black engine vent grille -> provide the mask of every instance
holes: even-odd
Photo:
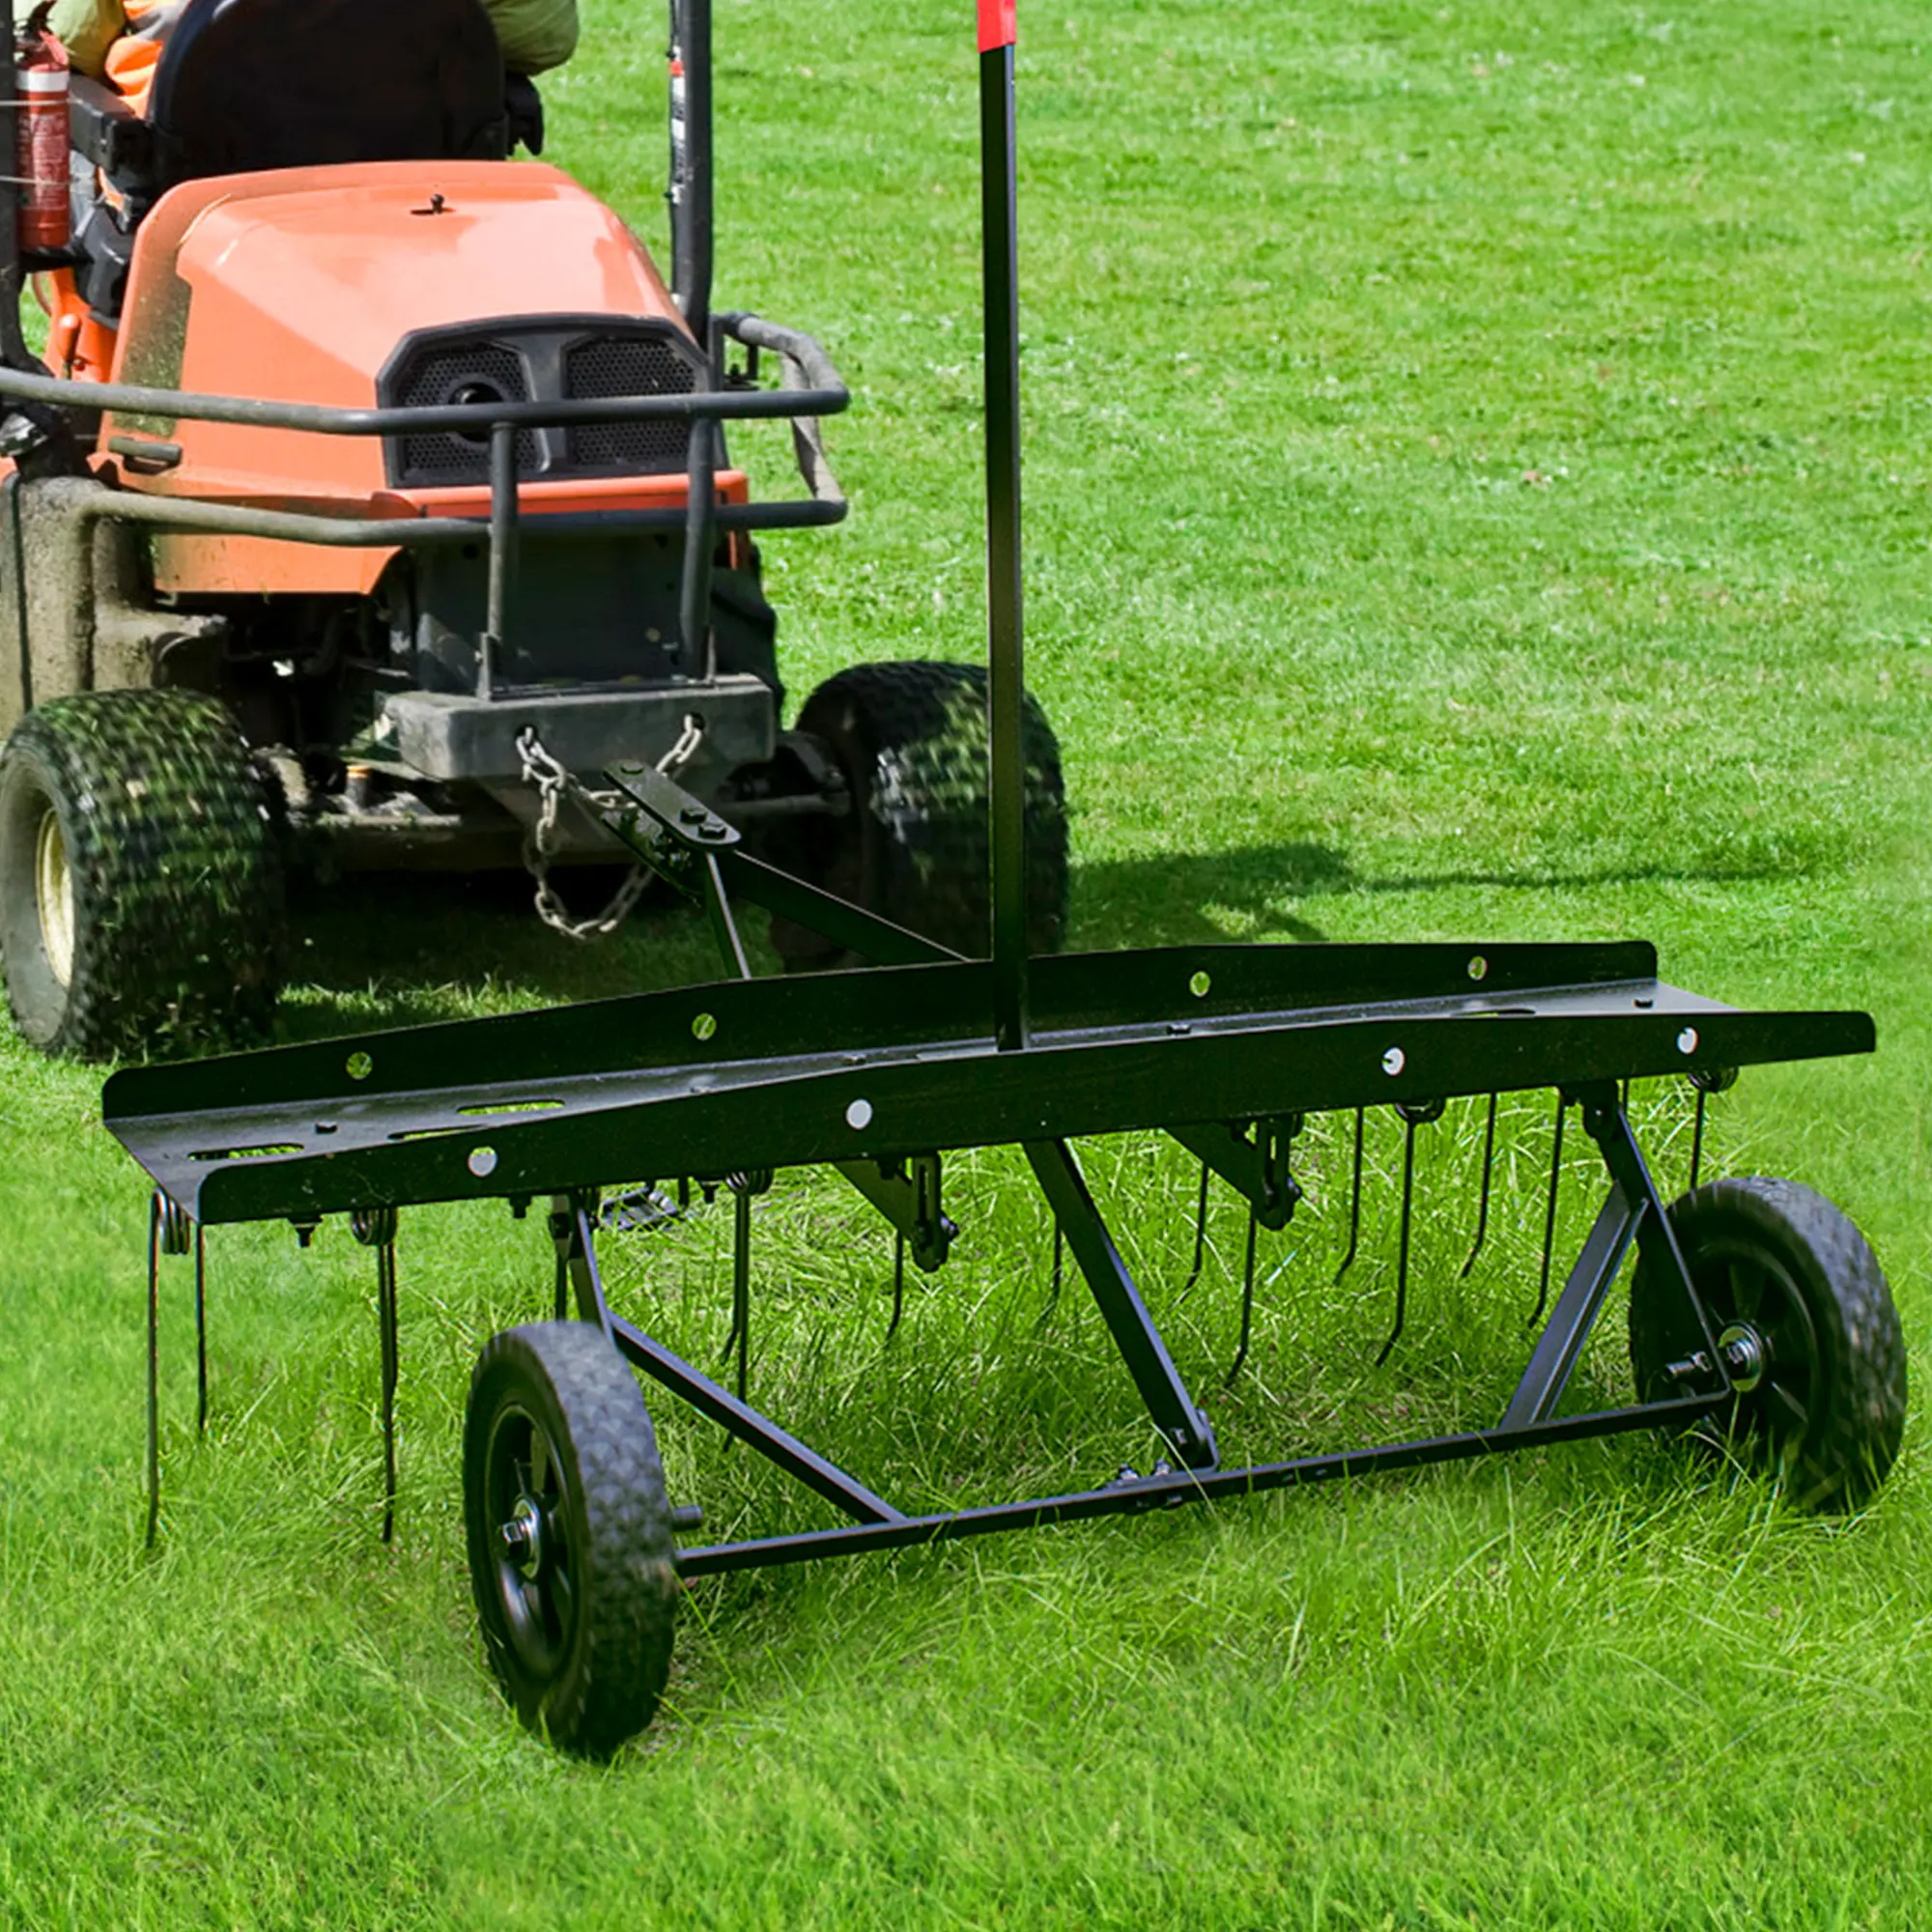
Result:
[[[392,406],[407,408],[530,400],[530,385],[523,356],[501,344],[473,342],[439,348],[412,358],[399,369],[393,385]],[[490,436],[486,429],[469,434],[436,433],[400,438],[401,480],[454,485],[488,479]],[[538,474],[542,462],[539,440],[535,432],[519,433],[517,456],[521,474]]]
[[[495,320],[406,337],[378,382],[378,396],[384,407],[426,407],[497,401],[582,401],[690,394],[703,385],[704,359],[695,344],[667,320],[551,316]],[[545,427],[518,433],[518,471],[525,480],[682,473],[688,466],[690,425],[682,420]],[[491,442],[487,431],[469,435],[442,433],[390,438],[388,443],[389,479],[394,487],[441,487],[487,484]]]
[[[696,372],[668,337],[609,336],[582,342],[567,352],[565,381],[566,395],[575,400],[692,393]],[[680,421],[578,426],[569,434],[569,461],[573,467],[618,469],[630,473],[660,473],[684,470],[688,464],[690,426]]]

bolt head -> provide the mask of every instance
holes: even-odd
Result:
[[[1406,1067],[1406,1053],[1399,1047],[1391,1047],[1385,1051],[1381,1058],[1381,1067],[1385,1074],[1393,1077],[1399,1075]]]
[[[1762,1381],[1768,1366],[1765,1345],[1753,1327],[1744,1322],[1735,1322],[1726,1327],[1719,1337],[1719,1352],[1725,1373],[1735,1393],[1750,1393]]]
[[[540,1508],[529,1495],[519,1495],[511,1518],[500,1525],[497,1533],[504,1558],[526,1581],[535,1579],[542,1563],[543,1549],[543,1518]]]

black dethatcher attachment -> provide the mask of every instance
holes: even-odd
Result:
[[[395,1498],[396,1224],[402,1207],[476,1199],[551,1203],[556,1321],[496,1338],[478,1367],[465,1446],[471,1567],[491,1654],[523,1717],[563,1744],[600,1750],[648,1718],[651,1695],[594,1680],[587,1589],[635,1593],[596,1606],[605,1653],[611,1617],[633,1617],[647,1678],[663,1682],[661,1558],[698,1513],[667,1505],[650,1421],[585,1335],[837,1508],[846,1524],[685,1548],[670,1560],[685,1577],[1221,1498],[1616,1433],[1719,1423],[1757,1436],[1804,1473],[1811,1498],[1842,1503],[1865,1495],[1895,1454],[1904,1392],[1895,1317],[1815,1196],[1770,1182],[1719,1183],[1668,1208],[1636,1144],[1627,1106],[1631,1080],[1688,1075],[1697,1092],[1697,1163],[1705,1099],[1747,1065],[1872,1050],[1873,1023],[1862,1013],[1742,1012],[1662,983],[1647,944],[1196,947],[1060,956],[1028,956],[1011,6],[981,0],[989,585],[990,958],[969,959],[752,858],[729,824],[656,770],[617,767],[604,823],[707,912],[728,976],[715,984],[115,1075],[105,1091],[106,1121],[156,1181],[150,1285],[150,1534],[159,1512],[154,1341],[160,1254],[200,1252],[205,1226],[345,1215],[379,1255],[386,1536]],[[1231,1468],[1102,1217],[1073,1146],[1081,1137],[1153,1129],[1200,1162],[1190,1290],[1204,1271],[1210,1184],[1232,1188],[1247,1208],[1239,1344],[1223,1379],[1233,1385],[1250,1355],[1258,1233],[1286,1229],[1303,1198],[1293,1156],[1311,1115],[1352,1115],[1346,1275],[1360,1254],[1367,1117],[1391,1108],[1403,1132],[1399,1261],[1380,1364],[1398,1349],[1407,1314],[1419,1137],[1455,1098],[1487,1101],[1480,1200],[1463,1276],[1490,1236],[1498,1094],[1538,1090],[1557,1096],[1534,1346],[1499,1421],[1489,1428]],[[893,1232],[892,1336],[903,1314],[904,1264],[938,1268],[959,1233],[942,1208],[942,1159],[951,1151],[1004,1146],[1020,1149],[1053,1216],[1053,1300],[1068,1250],[1164,1447],[1155,1467],[1062,1493],[943,1513],[904,1511],[751,1405],[753,1205],[786,1168],[835,1166]],[[679,1178],[677,1203],[647,1192],[647,1226],[724,1187],[733,1212],[732,1306],[719,1381],[681,1359],[609,1305],[596,1256],[605,1194],[644,1175]],[[1581,1352],[1633,1247],[1640,1399],[1621,1407],[1557,1413]],[[734,910],[749,901],[877,965],[753,980]],[[1605,1190],[1594,1224],[1550,1304],[1565,1115],[1573,1108],[1603,1164]],[[680,286],[701,301],[710,250],[688,206],[680,213]],[[687,8],[679,52],[692,101],[708,100],[708,57]],[[708,114],[685,176],[709,195]],[[629,1554],[598,1555],[619,1516],[642,1539]],[[633,1563],[644,1583],[607,1582],[606,1560]]]

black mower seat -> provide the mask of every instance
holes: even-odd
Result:
[[[161,56],[143,119],[110,86],[76,75],[71,84],[72,145],[105,173],[120,197],[138,212],[178,183],[243,172],[371,161],[503,157],[509,149],[505,76],[494,28],[481,0],[191,0]]]
[[[105,177],[114,193],[75,207],[74,259],[82,295],[98,317],[111,323],[120,311],[136,225],[156,198],[180,183],[241,173],[361,162],[503,158],[511,146],[506,79],[495,29],[481,0],[191,0],[162,53],[143,119],[109,86],[75,75],[71,88],[71,144]]]
[[[504,71],[494,27],[480,0],[191,0],[156,71],[147,118],[155,133],[156,192],[184,181],[242,172],[373,161],[502,157],[506,152]]]

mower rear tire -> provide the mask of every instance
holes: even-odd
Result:
[[[469,1565],[485,1645],[493,1670],[525,1725],[567,1751],[607,1757],[651,1720],[668,1674],[679,1592],[671,1522],[654,1432],[637,1380],[598,1324],[554,1321],[498,1333],[483,1349],[473,1375],[465,1426],[464,1477]]]
[[[1720,1343],[1736,1350],[1742,1368],[1729,1412],[1704,1427],[1711,1438],[1779,1473],[1799,1506],[1815,1511],[1851,1510],[1863,1504],[1883,1483],[1900,1449],[1906,1409],[1906,1357],[1899,1318],[1876,1257],[1854,1223],[1825,1197],[1798,1182],[1747,1177],[1705,1184],[1674,1203],[1667,1213],[1692,1283]],[[1640,1398],[1649,1402],[1686,1394],[1668,1369],[1705,1350],[1703,1337],[1679,1284],[1642,1259],[1634,1273],[1630,1309],[1630,1348]]]
[[[798,730],[820,741],[843,772],[852,804],[849,816],[816,825],[810,848],[781,855],[810,883],[967,956],[985,957],[990,949],[988,783],[985,668],[950,663],[899,662],[852,667],[816,688],[799,715]],[[1059,746],[1042,709],[1029,694],[1024,715],[1027,935],[1031,953],[1056,952],[1064,946],[1067,918],[1067,825]],[[864,963],[818,935],[778,919],[771,935],[789,971]]]
[[[128,1054],[159,1055],[250,1041],[268,1029],[275,1005],[284,916],[283,876],[268,789],[228,712],[212,697],[174,691],[117,690],[65,697],[27,714],[0,753],[0,952],[12,1012],[22,1035],[42,1051],[94,1059]]]

